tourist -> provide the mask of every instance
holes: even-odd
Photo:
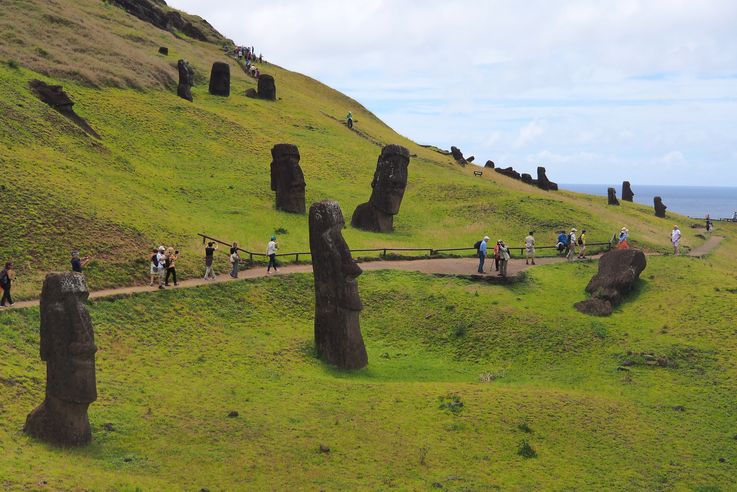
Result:
[[[238,278],[239,266],[241,259],[238,253],[238,249],[236,247],[230,255],[231,270],[230,275],[233,278]]]
[[[586,243],[586,231],[587,230],[583,229],[578,239],[578,245],[580,246],[580,250],[578,256],[578,258],[583,259],[585,259]]]
[[[510,260],[510,256],[509,251],[504,241],[500,239],[498,242],[499,243],[500,261],[500,272],[498,275],[502,277],[507,277],[507,271],[508,261]]]
[[[79,256],[79,252],[73,251],[71,254],[72,258],[71,259],[71,266],[73,272],[82,273],[85,266],[91,261],[91,257],[87,257],[81,258]]]
[[[497,241],[494,246],[493,251],[494,256],[493,256],[495,267],[495,271],[499,272],[500,252],[500,245],[499,241]]]
[[[14,303],[11,296],[11,288],[12,284],[15,279],[15,271],[13,267],[13,263],[9,261],[5,265],[4,269],[0,273],[0,287],[3,291],[2,297],[0,300],[0,307],[12,306]]]
[[[566,254],[566,258],[572,262],[573,256],[576,252],[576,237],[577,229],[573,227],[568,235],[567,240],[568,248]]]
[[[629,240],[629,232],[627,228],[623,227],[620,231],[620,232],[618,236],[618,243],[617,248],[620,249],[628,249],[629,247],[628,238]]]
[[[526,265],[528,265],[531,259],[532,265],[535,265],[535,244],[534,231],[529,231],[528,235],[525,239],[526,261]]]
[[[158,270],[159,266],[158,261],[158,249],[152,249],[152,255],[150,259],[150,286],[154,286],[154,282],[158,277]]]
[[[353,127],[353,121],[352,112],[349,111],[346,117],[346,121],[347,125],[351,130]]]
[[[487,253],[487,244],[489,240],[489,236],[484,236],[479,246],[478,253],[479,260],[478,273],[484,274],[483,268],[485,260]]]
[[[209,242],[207,247],[205,249],[205,264],[206,268],[205,273],[204,280],[215,280],[215,274],[213,269],[214,253],[217,249],[217,244],[213,242]]]
[[[230,256],[231,255],[238,250],[238,246],[237,242],[233,242],[229,252]]]
[[[162,244],[157,251],[157,260],[158,270],[157,268],[158,277],[159,289],[164,289],[164,281],[166,273],[166,249]]]
[[[263,63],[263,59],[262,54],[259,54],[258,60],[259,64],[262,64]]]
[[[713,230],[713,224],[711,220],[707,214],[706,223],[706,232],[710,232],[709,233]]]
[[[681,232],[678,225],[674,225],[673,229],[671,233],[671,241],[673,245],[673,253],[676,257],[680,254],[679,243],[680,245]]]
[[[567,247],[568,235],[564,232],[566,231],[560,231],[558,235],[557,240],[556,247],[559,254],[565,254],[564,251],[565,253]]]
[[[272,235],[271,239],[267,245],[267,251],[266,253],[269,258],[269,262],[267,268],[267,274],[269,274],[272,266],[275,272],[277,272],[276,255],[276,251],[278,250],[278,246],[276,241],[276,237]]]
[[[170,276],[173,277],[174,286],[178,286],[176,271],[176,262],[178,258],[179,251],[175,251],[173,247],[169,247],[166,252],[165,269],[166,267],[165,281],[164,285],[169,287],[169,280]]]

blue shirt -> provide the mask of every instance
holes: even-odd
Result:
[[[487,248],[487,241],[482,241],[479,248],[479,253],[484,255],[485,256],[486,256]]]

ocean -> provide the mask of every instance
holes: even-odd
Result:
[[[697,218],[704,218],[708,213],[712,219],[731,218],[737,209],[737,187],[674,186],[652,185],[640,185],[632,184],[632,190],[635,195],[634,202],[642,204],[652,206],[654,196],[660,196],[669,211]],[[562,189],[606,197],[608,187],[614,187],[617,193],[617,197],[621,202],[621,183],[616,185],[594,184],[562,184],[558,186]]]

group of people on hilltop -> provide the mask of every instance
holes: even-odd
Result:
[[[153,249],[150,259],[150,286],[158,285],[159,290],[169,286],[169,279],[172,278],[174,286],[178,286],[176,269],[176,265],[179,255],[179,251],[172,247],[167,248],[162,245],[158,249]]]
[[[255,78],[259,78],[260,74],[260,69],[254,64],[257,62],[262,65],[263,59],[262,54],[256,57],[254,47],[245,47],[237,46],[234,51],[234,55],[238,61],[245,60],[245,66],[248,74]]]

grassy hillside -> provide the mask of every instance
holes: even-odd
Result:
[[[21,297],[36,296],[45,271],[67,269],[69,250],[78,248],[96,258],[87,271],[92,289],[145,282],[147,250],[160,244],[179,246],[183,253],[179,266],[185,276],[200,274],[201,245],[195,235],[201,231],[260,252],[274,230],[287,230],[280,235],[282,251],[307,250],[307,218],[275,211],[269,183],[270,147],[285,141],[300,146],[309,202],[330,198],[338,200],[349,218],[355,206],[367,200],[380,144],[400,143],[412,152],[409,183],[394,235],[346,231],[350,246],[467,247],[485,233],[518,245],[530,227],[537,229],[540,242],[552,242],[556,228],[588,228],[590,240],[607,239],[624,224],[631,229],[634,241],[651,248],[665,248],[672,220],[656,220],[649,208],[627,203],[616,209],[606,206],[604,199],[564,192],[546,193],[490,172],[475,178],[471,169],[460,169],[450,158],[414,143],[397,134],[354,101],[312,79],[269,64],[261,68],[276,77],[278,102],[251,100],[242,94],[256,84],[231,61],[233,89],[231,98],[211,97],[206,90],[211,62],[226,59],[220,47],[162,31],[98,0],[69,3],[11,0],[1,22],[13,34],[0,40],[0,55],[7,57],[0,67],[0,159],[4,165],[0,205],[13,213],[0,215],[0,258],[13,258],[22,269],[16,291]],[[94,140],[32,95],[27,82],[35,79],[62,84],[76,103],[75,108],[103,138]],[[175,97],[176,59],[186,57],[198,72],[194,104]],[[349,131],[339,120],[352,109],[362,133]],[[157,54],[158,45],[170,48],[168,58]],[[700,240],[689,233],[684,243],[695,246]]]
[[[369,368],[352,374],[333,370],[315,358],[312,347],[313,279],[308,275],[240,282],[91,303],[96,332],[99,399],[90,409],[95,441],[81,450],[53,450],[20,433],[26,414],[43,399],[44,366],[38,359],[38,309],[5,313],[0,319],[0,414],[0,478],[3,488],[98,489],[133,490],[355,490],[359,489],[444,490],[731,490],[737,469],[737,419],[733,410],[737,377],[734,308],[737,270],[732,259],[734,237],[707,260],[651,256],[640,289],[608,319],[590,318],[572,309],[596,264],[560,264],[531,270],[529,283],[504,287],[384,271],[366,273],[359,278],[363,301],[362,326],[370,358]],[[537,457],[518,454],[526,441]]]

